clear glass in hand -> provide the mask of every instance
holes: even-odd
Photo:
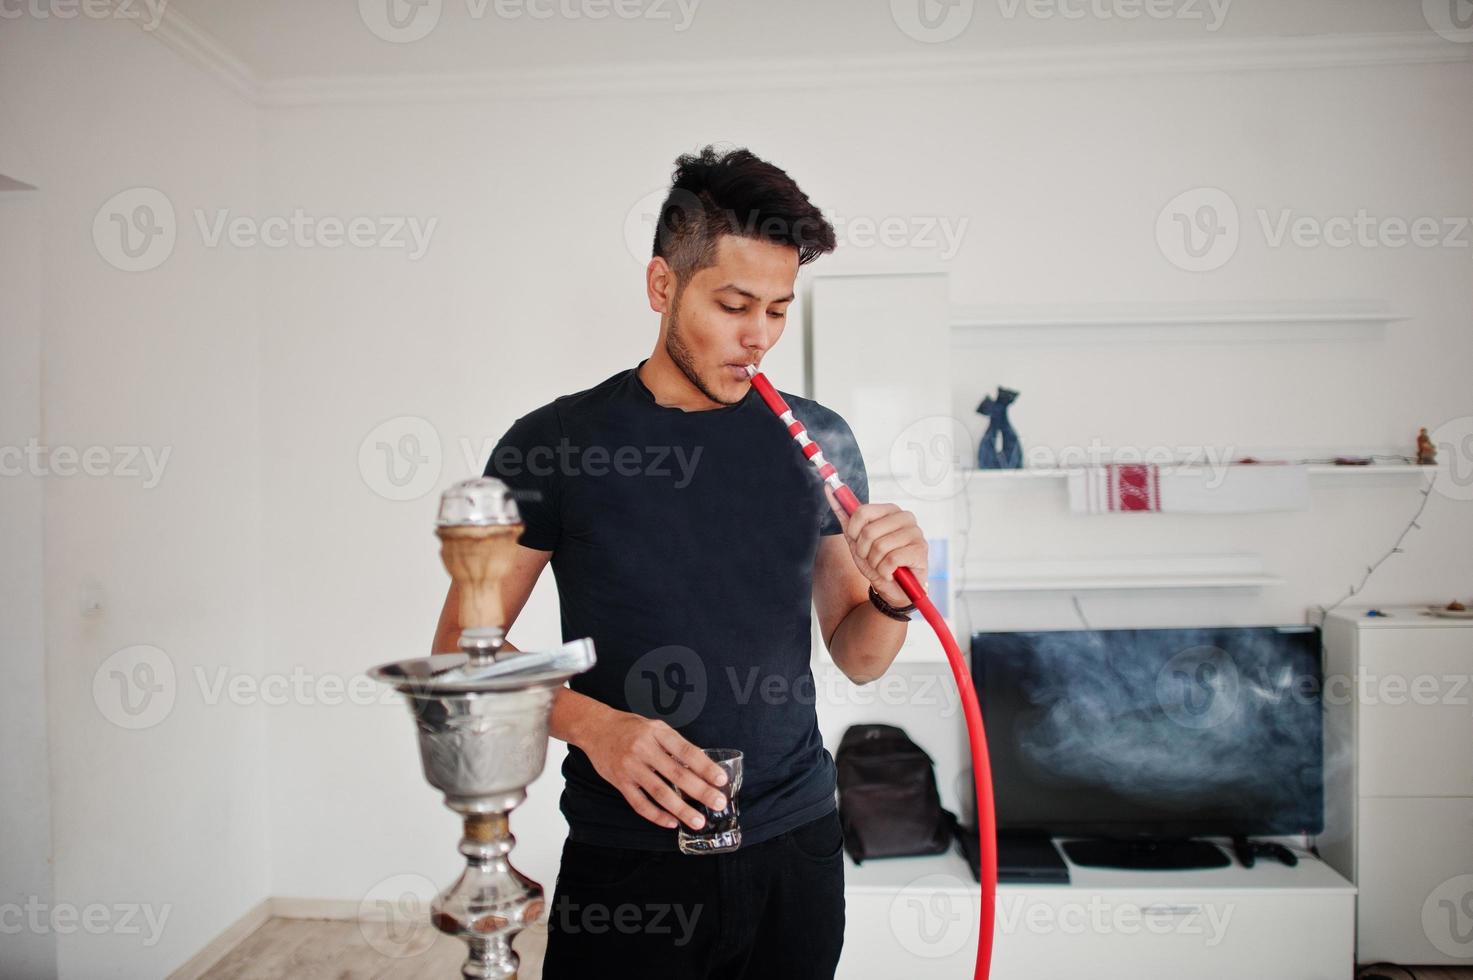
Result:
[[[723,810],[714,810],[701,801],[682,793],[683,800],[704,817],[706,821],[700,830],[696,830],[683,823],[679,825],[678,841],[679,851],[688,854],[708,854],[732,851],[740,847],[742,838],[739,822],[739,792],[742,780],[743,764],[743,752],[733,749],[705,749],[704,754],[726,772],[728,782],[719,788],[725,797],[727,805]]]

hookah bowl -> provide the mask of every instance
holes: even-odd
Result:
[[[555,690],[569,678],[594,666],[593,642],[583,638],[547,652],[502,651],[505,633],[499,582],[512,561],[523,524],[507,486],[496,479],[480,478],[459,483],[443,494],[437,527],[444,564],[459,588],[460,652],[383,664],[368,674],[404,694],[414,718],[425,779],[444,795],[445,804],[464,819],[459,851],[467,860],[466,871],[431,903],[432,922],[439,931],[461,938],[470,948],[461,975],[482,980],[504,980],[517,976],[518,956],[510,946],[516,934],[539,918],[543,908],[543,889],[509,864],[515,840],[509,829],[509,813],[526,798],[526,787],[544,770],[550,712]]]

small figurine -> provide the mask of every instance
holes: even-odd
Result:
[[[1417,438],[1417,461],[1419,465],[1436,465],[1436,447],[1428,435],[1426,427],[1422,427]]]
[[[1022,449],[1016,433],[1008,419],[1008,407],[1019,395],[1018,391],[999,386],[996,400],[991,395],[985,396],[976,411],[989,419],[989,424],[979,446],[978,459],[979,468],[986,470],[1022,468]]]

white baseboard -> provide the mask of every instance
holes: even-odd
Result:
[[[271,917],[295,919],[351,920],[360,917],[361,902],[349,899],[322,899],[287,897],[277,897],[270,899]]]
[[[274,913],[274,900],[267,898],[260,902],[234,923],[218,935],[180,967],[168,975],[167,980],[195,980],[216,964],[233,948],[267,921]]]

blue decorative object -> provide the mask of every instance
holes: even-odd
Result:
[[[979,446],[978,457],[979,468],[986,470],[1022,468],[1022,449],[1017,435],[1007,418],[1008,407],[1019,395],[1018,391],[999,386],[996,399],[988,394],[977,408],[978,413],[988,418],[989,424]]]

